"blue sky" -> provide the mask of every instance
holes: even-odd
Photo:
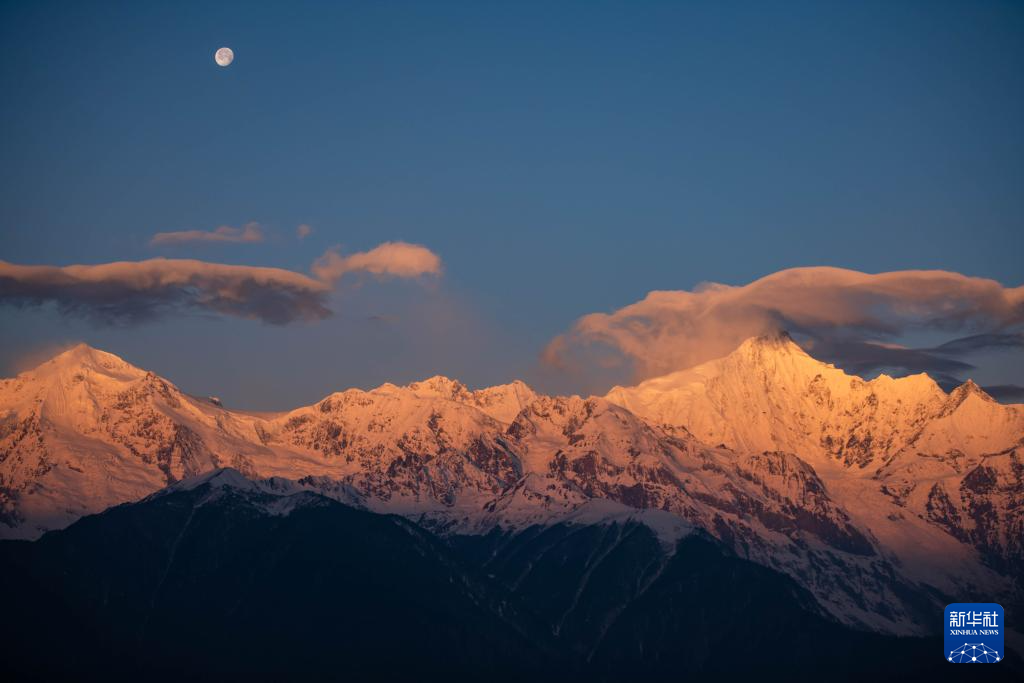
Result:
[[[0,306],[0,369],[7,375],[45,350],[81,339],[167,376],[190,392],[220,394],[233,406],[276,409],[314,400],[331,390],[446,374],[478,386],[522,377],[549,390],[600,391],[601,381],[560,378],[537,360],[545,345],[586,313],[614,311],[660,289],[687,290],[705,281],[741,285],[788,267],[829,265],[869,272],[942,268],[1016,287],[1024,283],[1024,4],[1009,2],[820,2],[208,3],[4,2],[0,13],[0,261],[55,265],[173,257],[305,271],[330,246],[352,253],[397,240],[425,245],[443,259],[444,275],[423,281],[354,279],[334,293],[330,320],[284,326],[190,312],[135,325],[107,325],[45,307]],[[253,220],[264,227],[265,242],[153,248],[148,242],[155,232],[241,226]],[[996,354],[974,373],[991,383],[1023,383],[1019,351]],[[211,56],[223,44],[237,53],[234,65],[219,69]],[[294,235],[299,223],[314,228],[304,241]]]

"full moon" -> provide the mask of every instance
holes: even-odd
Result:
[[[229,47],[222,47],[215,52],[215,60],[218,65],[222,67],[226,67],[231,64],[234,58],[234,53]]]

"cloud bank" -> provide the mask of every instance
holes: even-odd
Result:
[[[183,231],[161,232],[155,234],[150,241],[150,246],[175,245],[200,242],[213,243],[255,243],[265,240],[261,226],[253,221],[240,228],[228,226],[221,226],[211,231],[191,230]]]
[[[542,356],[549,365],[576,369],[598,350],[606,362],[609,357],[631,366],[637,380],[663,374],[725,355],[751,336],[786,330],[799,336],[812,354],[863,375],[875,369],[889,368],[911,372],[926,371],[943,379],[973,367],[957,358],[980,348],[1022,346],[1022,336],[1013,329],[1024,324],[1024,287],[1006,288],[996,281],[943,271],[898,271],[874,274],[829,267],[814,267],[783,270],[742,286],[706,283],[690,291],[653,291],[640,301],[608,314],[596,313],[581,317],[569,331],[553,339]],[[919,329],[970,335],[935,348],[907,349],[887,342]]]
[[[63,312],[85,314],[104,322],[139,322],[171,312],[189,310],[262,320],[274,324],[284,324],[298,320],[317,320],[331,315],[325,304],[330,288],[324,283],[304,275],[283,269],[210,263],[196,260],[156,258],[137,262],[119,262],[95,265],[49,266],[26,266],[0,262],[0,301],[26,306],[55,302]]]
[[[64,313],[85,315],[101,323],[138,323],[176,312],[195,312],[253,319],[276,325],[323,319],[333,314],[327,303],[338,279],[347,273],[366,272],[378,277],[410,277],[441,272],[441,259],[426,247],[401,243],[385,243],[372,250],[343,257],[330,251],[313,264],[314,277],[280,268],[219,264],[197,260],[156,258],[142,261],[70,266],[20,265],[0,261],[0,302],[25,307],[54,304]]]
[[[379,277],[413,278],[425,275],[439,275],[442,270],[441,259],[433,252],[424,246],[402,242],[386,242],[366,252],[358,252],[345,256],[333,250],[326,253],[313,264],[312,271],[319,279],[329,282],[335,282],[346,274],[353,272],[366,272]]]

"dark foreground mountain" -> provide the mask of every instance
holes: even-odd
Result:
[[[113,508],[32,543],[12,541],[0,544],[3,585],[7,586],[3,638],[21,676],[97,678],[116,677],[291,679],[321,676],[359,680],[426,671],[464,678],[498,661],[509,680],[543,664],[548,656],[532,644],[537,638],[529,619],[520,616],[504,594],[471,572],[436,538],[404,519],[358,511],[313,493],[280,496],[257,487],[230,469],[205,478],[194,487],[179,487],[141,502]]]
[[[13,679],[450,680],[830,680],[961,679],[964,672],[939,658],[939,638],[899,638],[853,630],[828,618],[811,595],[785,575],[737,557],[703,531],[685,535],[672,548],[648,526],[637,522],[539,526],[520,531],[439,538],[405,518],[355,509],[284,480],[250,481],[234,470],[223,470],[177,484],[138,503],[121,505],[33,541],[0,542],[0,581],[4,587],[2,625],[3,667]],[[1012,680],[1014,660],[985,670],[987,680]]]

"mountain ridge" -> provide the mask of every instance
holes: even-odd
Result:
[[[76,347],[18,377],[0,381],[0,536],[29,538],[110,506],[140,498],[212,470],[231,466],[245,478],[276,481],[374,511],[400,514],[443,533],[479,533],[612,515],[668,515],[685,527],[704,529],[745,557],[798,579],[837,620],[893,634],[921,632],[920,605],[939,595],[1014,591],[1010,577],[1020,562],[1019,464],[1022,453],[1012,445],[995,454],[986,451],[994,437],[972,431],[971,424],[999,424],[1002,408],[968,385],[948,412],[937,409],[951,398],[922,379],[865,381],[814,360],[787,339],[752,340],[720,362],[743,380],[702,370],[683,383],[690,396],[727,396],[749,424],[768,428],[743,437],[786,437],[757,444],[706,437],[702,429],[721,426],[705,411],[699,419],[666,423],[605,397],[545,397],[519,382],[474,391],[440,375],[405,386],[336,392],[311,405],[267,416],[238,412],[187,395],[170,382],[91,347]],[[806,426],[749,419],[759,407],[824,425],[823,432],[844,446],[838,454],[821,439],[806,441]],[[872,430],[891,426],[889,403],[893,395],[916,430],[879,445]],[[835,422],[822,412],[850,396],[862,396],[865,421]],[[904,388],[921,385],[930,412],[915,413],[903,404]],[[946,448],[922,455],[895,448],[905,442]],[[806,387],[791,383],[793,367]],[[897,394],[876,396],[895,385]]]
[[[97,680],[280,680],[284,678],[336,678],[340,669],[359,680],[440,680],[465,679],[558,681],[627,680],[674,681],[687,676],[708,680],[736,680],[755,676],[765,680],[897,680],[915,672],[942,681],[954,673],[933,653],[933,639],[868,633],[834,622],[796,580],[738,557],[712,536],[697,530],[666,546],[644,525],[625,517],[530,527],[521,531],[440,537],[406,518],[359,510],[309,490],[296,491],[279,481],[252,480],[226,467],[179,482],[141,501],[117,506],[32,542],[0,542],[0,581],[18,588],[6,596],[0,639],[8,648],[4,669],[16,677]],[[1020,662],[1012,656],[993,675],[1010,680]],[[779,650],[811,651],[811,656],[778,657]]]

